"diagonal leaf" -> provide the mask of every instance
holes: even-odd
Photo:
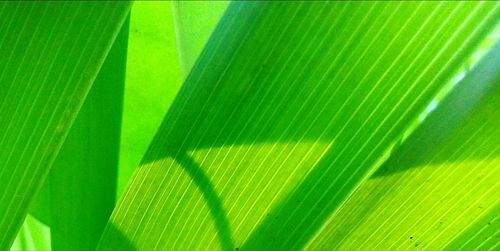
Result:
[[[497,201],[496,205],[485,212],[483,212],[475,218],[474,217],[475,222],[468,222],[469,224],[467,227],[460,231],[460,235],[447,244],[445,249],[450,250],[498,250],[500,247],[498,240],[500,211],[500,203]]]
[[[431,250],[495,250],[495,240],[500,229],[497,221],[500,203],[500,184],[497,177],[500,172],[500,149],[498,145],[500,138],[500,68],[500,42],[494,50],[484,58],[442,102],[438,107],[389,159],[350,199],[337,214],[330,218],[315,239],[311,240],[309,249],[335,249],[352,250],[361,248],[371,250],[408,250],[413,248]]]
[[[115,204],[119,143],[127,51],[128,29],[128,23],[126,23],[118,35],[99,72],[57,157],[49,176],[48,182],[50,193],[50,204],[51,219],[50,224],[53,250],[94,250]]]
[[[188,74],[206,43],[216,24],[217,24],[228,5],[229,1],[173,1],[172,6],[176,32],[177,46],[179,49],[180,64],[184,75],[189,75]]]
[[[30,199],[43,182],[68,130],[116,35],[128,12],[130,3],[125,1],[113,2],[87,2],[3,1],[0,5],[0,99],[0,184],[0,250],[6,250],[13,240],[25,216]]]
[[[158,1],[140,1],[135,3],[131,11],[131,34],[129,38],[129,55],[127,61],[127,76],[121,140],[119,177],[118,184],[118,194],[122,192],[133,171],[138,165],[169,107],[173,102],[175,96],[179,90],[183,79],[179,57],[183,56],[189,59],[190,64],[194,63],[226,6],[227,2],[193,1],[176,1],[172,2]],[[185,65],[184,72],[188,73],[192,65]]]
[[[46,179],[43,183],[42,187],[36,192],[30,203],[28,211],[31,216],[35,217],[39,221],[47,226],[50,225],[51,218],[50,215],[50,179]]]
[[[275,249],[298,249],[304,246],[322,224],[371,173],[382,163],[406,130],[492,27],[497,20],[500,4],[492,2],[299,2],[232,2],[223,16],[166,117],[163,124],[113,214],[100,244],[102,249],[225,249],[244,248],[252,250]]]
[[[118,192],[120,194],[133,171],[139,163],[141,157],[144,153],[163,117],[180,87],[182,76],[180,69],[177,51],[175,47],[174,20],[173,15],[175,16],[177,25],[183,25],[177,30],[182,30],[182,37],[177,37],[177,41],[182,49],[179,53],[190,56],[194,62],[216,23],[226,3],[190,2],[150,2],[144,1],[135,3],[131,12],[131,33],[129,37],[129,53],[127,61],[127,80],[125,93],[124,122],[122,127]],[[171,4],[175,5],[172,14]],[[196,16],[190,15],[196,12]]]
[[[123,122],[121,130],[120,162],[118,185],[118,195],[122,192],[133,171],[138,165],[159,126],[161,121],[173,100],[182,82],[182,77],[175,42],[174,20],[170,1],[136,1],[131,9],[130,32],[129,36],[124,104],[123,113]]]

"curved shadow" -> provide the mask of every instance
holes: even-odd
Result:
[[[276,49],[263,43],[262,51],[270,53],[269,58],[277,58],[276,61],[267,60],[267,56],[262,56],[241,70],[241,83],[234,82],[224,62],[232,62],[232,51],[236,51],[246,36],[243,31],[252,32],[257,15],[264,6],[244,2],[248,11],[238,13],[235,5],[229,6],[228,13],[241,14],[239,27],[229,25],[229,15],[225,16],[216,29],[164,119],[156,136],[142,162],[148,163],[172,156],[183,166],[200,188],[221,233],[219,237],[225,248],[233,248],[226,240],[231,240],[227,220],[223,214],[222,206],[213,187],[203,171],[185,152],[194,150],[266,142],[297,142],[302,140],[331,142],[334,138],[338,146],[347,145],[341,153],[337,148],[330,149],[281,202],[277,202],[240,249],[259,250],[285,246],[300,249],[322,225],[336,208],[351,194],[351,188],[368,174],[367,170],[356,168],[356,173],[338,172],[342,167],[374,163],[407,126],[406,121],[413,118],[402,111],[404,104],[411,104],[397,101],[386,101],[387,108],[379,111],[392,112],[390,105],[399,104],[403,118],[396,118],[397,112],[386,119],[366,119],[371,106],[375,107],[388,91],[392,92],[392,79],[377,87],[378,92],[365,101],[370,92],[364,88],[356,88],[363,83],[361,74],[347,74],[343,77],[343,71],[323,71],[319,74],[292,74],[285,79],[269,77],[275,67],[287,68],[304,66],[303,72],[316,72],[312,65],[328,62],[331,54],[321,54],[331,49],[332,43],[319,43],[316,52],[306,57],[312,64],[305,64],[300,60],[293,60],[282,66],[288,52],[284,47]],[[297,19],[287,20],[286,25],[277,18],[274,31],[284,30],[292,21],[299,22],[301,17],[310,11],[319,10],[318,6],[306,5],[297,10]],[[377,146],[365,160],[360,157],[352,161],[348,157],[366,145],[361,139],[370,137],[372,146]],[[335,57],[343,64],[356,63],[347,52],[358,47],[354,44],[348,43],[348,47]],[[330,86],[328,81],[320,81],[318,75],[333,81],[342,76],[350,85]],[[222,25],[230,31],[224,38],[224,51],[215,50],[218,41],[215,37],[224,35]],[[355,23],[341,16],[333,29],[349,27]],[[389,125],[391,120],[397,122],[390,131],[378,130],[377,122]],[[371,63],[354,68],[353,72],[371,71]],[[299,40],[290,32],[289,47],[301,45],[291,43]],[[365,113],[357,112],[356,104],[362,104],[367,107]],[[355,129],[364,127],[363,131],[343,130],[347,124]],[[439,73],[435,79],[444,81],[449,76]],[[458,67],[459,59],[450,63],[450,69]],[[240,47],[250,53],[257,53],[252,47]],[[238,61],[230,66],[236,68],[247,61]],[[392,94],[396,98],[398,93],[405,94],[401,87]],[[415,67],[415,74],[423,74],[421,67]],[[362,38],[360,33],[351,39],[355,42]],[[376,143],[374,139],[383,137],[386,142]],[[412,72],[407,81],[418,79]],[[465,48],[459,50],[465,52],[472,48],[472,43]],[[406,60],[401,60],[402,64],[398,68],[407,66]],[[336,163],[339,168],[330,168],[331,163]],[[283,81],[282,85],[274,85],[275,81]],[[385,47],[385,40],[376,45]],[[416,102],[426,105],[419,97]],[[344,107],[345,101],[354,104]],[[356,141],[351,144],[351,137],[356,137]],[[416,55],[417,50],[405,56]],[[284,12],[288,9],[275,7]],[[318,34],[327,31],[318,29]],[[177,158],[175,152],[182,152]],[[408,14],[414,9],[407,8]],[[380,64],[381,71],[386,65]],[[273,15],[281,15],[280,11]],[[316,119],[319,112],[321,117]]]
[[[221,201],[217,193],[215,188],[208,177],[199,165],[185,151],[172,158],[181,165],[195,183],[201,192],[203,197],[207,204],[210,212],[214,220],[217,231],[217,233],[221,246],[223,250],[233,250],[235,249],[231,234],[230,225]]]

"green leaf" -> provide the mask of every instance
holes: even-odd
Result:
[[[127,51],[128,29],[127,22],[122,28],[97,76],[59,153],[47,180],[50,191],[50,200],[52,248],[56,250],[94,250],[115,204],[120,130]]]
[[[228,5],[229,1],[173,1],[172,4],[175,23],[177,45],[179,49],[180,61],[184,75],[187,76],[205,45],[215,26],[217,24]]]
[[[438,107],[371,178],[359,188],[339,212],[331,217],[307,248],[312,249],[333,249],[352,250],[356,249],[379,250],[405,250],[414,249],[437,250],[498,250],[498,226],[500,184],[497,177],[500,172],[500,149],[498,145],[500,138],[500,69],[500,43],[448,94]]]
[[[26,214],[27,208],[33,195],[42,184],[71,125],[104,59],[128,12],[130,5],[128,1],[112,2],[81,2],[5,1],[0,3],[0,99],[0,167],[0,250],[6,250],[12,242]]]
[[[100,249],[236,249],[262,250],[298,249],[303,247],[329,217],[387,158],[392,148],[401,138],[406,130],[453,75],[498,19],[500,4],[492,2],[302,2],[233,2],[229,6],[183,86],[134,177],[114,211],[100,244]]]
[[[124,122],[122,128],[120,154],[120,165],[118,187],[118,195],[122,192],[140,161],[167,111],[179,90],[183,80],[194,63],[226,6],[228,2],[190,1],[176,1],[172,2],[160,1],[137,1],[131,9],[131,34],[129,38],[129,54],[127,60],[127,72],[124,111],[123,116]],[[180,57],[185,57],[183,71],[181,71]]]
[[[32,199],[28,209],[29,214],[45,225],[50,225],[51,220],[50,205],[50,179],[46,179],[43,183],[42,187],[37,191]]]
[[[175,41],[174,23],[171,9],[171,3],[166,1],[136,1],[131,9],[130,30],[128,45],[127,65],[122,127],[121,132],[119,171],[118,184],[118,193],[120,195],[133,172],[138,165],[160,124],[182,83],[182,78]]]
[[[50,250],[51,248],[50,228],[46,225],[38,221],[29,214],[25,219],[25,221],[18,234],[14,242],[11,247],[10,251],[31,250]]]

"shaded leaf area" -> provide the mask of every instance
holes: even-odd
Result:
[[[43,183],[42,187],[36,192],[30,203],[28,210],[29,215],[32,215],[37,220],[44,225],[49,226],[51,221],[50,200],[50,179],[46,179]]]
[[[183,86],[146,155],[114,212],[108,225],[119,232],[138,249],[224,249],[234,244],[235,248],[256,250],[267,249],[297,249],[302,248],[334,210],[340,206],[354,189],[382,163],[408,127],[455,72],[478,43],[493,26],[498,16],[499,4],[491,2],[473,3],[463,2],[296,2],[233,2],[229,6]],[[201,168],[211,184],[200,183],[193,179],[179,158],[187,155]],[[100,248],[111,249],[121,241],[105,231]],[[223,224],[217,223],[221,214],[228,221],[233,243],[225,242]]]
[[[360,249],[379,250],[399,250],[418,249],[441,250],[445,249],[460,250],[494,250],[498,240],[499,225],[497,221],[500,203],[500,185],[497,180],[500,169],[500,149],[498,145],[500,138],[500,86],[500,42],[449,94],[438,107],[371,178],[359,188],[344,206],[323,227],[307,248],[312,249],[329,248],[351,250]]]
[[[24,219],[30,200],[37,189],[41,186],[86,95],[129,10],[130,2],[85,2],[5,1],[0,3],[0,71],[0,164],[0,183],[2,187],[0,191],[0,250],[8,249]]]
[[[87,96],[69,133],[59,153],[47,180],[50,191],[50,202],[51,220],[50,224],[52,245],[53,250],[91,250],[95,249],[109,217],[115,205],[116,186],[118,162],[119,141],[126,66],[128,31],[128,23],[125,24],[117,37]]]

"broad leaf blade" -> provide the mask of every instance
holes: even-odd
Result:
[[[47,180],[50,191],[50,203],[51,219],[50,224],[53,250],[94,250],[115,204],[119,144],[126,62],[127,55],[128,21],[122,28],[97,76],[59,153]]]
[[[373,176],[350,199],[336,215],[329,219],[316,238],[311,241],[308,249],[370,249],[393,250],[423,249],[436,250],[486,250],[495,249],[494,244],[499,228],[498,222],[500,185],[497,180],[500,169],[500,149],[498,145],[500,138],[500,70],[500,42],[448,95],[438,107]]]
[[[41,185],[92,83],[128,11],[130,3],[125,1],[115,2],[84,2],[6,1],[0,4],[0,86],[0,164],[0,249],[4,250],[8,248],[21,224],[32,196]]]
[[[345,200],[352,191],[381,164],[409,126],[458,68],[496,21],[499,5],[495,3],[415,2],[407,3],[385,2],[235,2],[230,5],[189,76],[144,159],[114,213],[101,242],[101,248],[176,249],[297,249],[303,246],[322,224]]]

